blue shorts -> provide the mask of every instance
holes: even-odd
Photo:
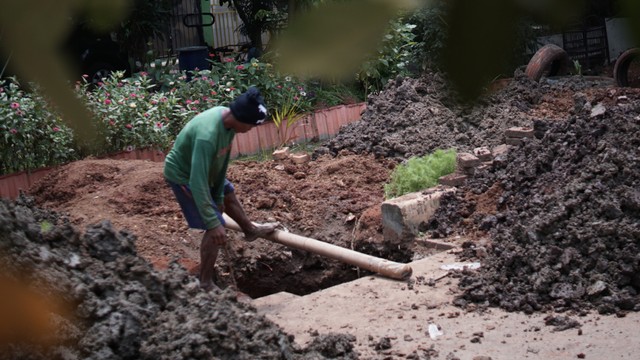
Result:
[[[184,216],[190,228],[207,230],[206,226],[201,216],[194,200],[190,189],[188,185],[178,185],[167,180],[167,182],[173,191],[176,198],[182,210]],[[225,195],[234,192],[234,188],[232,183],[225,179],[223,192]],[[225,223],[222,214],[216,204],[212,201],[211,205],[214,209],[218,218],[223,226]]]

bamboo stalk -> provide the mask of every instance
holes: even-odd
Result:
[[[401,280],[408,279],[412,273],[412,269],[409,265],[390,261],[324,242],[314,239],[279,230],[275,230],[274,232],[264,237],[265,239],[290,247],[327,257],[374,272],[393,279]],[[222,214],[226,223],[225,227],[237,231],[242,231],[239,225],[226,214]]]

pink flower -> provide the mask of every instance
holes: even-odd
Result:
[[[109,120],[109,125],[114,126],[115,124],[115,123],[113,120]]]
[[[213,96],[217,95],[217,92],[216,91],[211,91],[211,95],[215,95]]]
[[[188,105],[192,103],[192,100],[188,99],[187,101],[186,99],[186,104]]]
[[[53,127],[52,131],[53,130],[55,132],[57,132],[61,130],[57,127]]]
[[[152,105],[156,105],[159,103],[155,100],[151,100],[150,104],[151,103]]]
[[[149,113],[144,113],[144,117],[148,117],[147,118],[150,116]]]
[[[225,58],[224,61],[225,62],[229,63],[234,61],[233,58]]]
[[[215,58],[215,53],[209,53],[209,57],[213,58],[214,56]]]
[[[193,104],[197,104],[196,105],[200,103],[200,101],[199,100],[195,100],[194,99]]]
[[[127,124],[124,126],[128,129],[132,129],[133,126],[131,124]]]
[[[148,76],[148,73],[144,71],[142,71],[141,73],[140,71],[140,75],[144,77]]]
[[[131,98],[135,98],[138,96],[134,93],[133,93],[131,94],[130,95]]]
[[[104,102],[105,105],[109,105],[113,102],[109,99],[105,99]]]
[[[87,78],[90,76],[87,74],[83,74],[82,77],[86,79]]]
[[[11,130],[10,128],[10,133],[13,134],[17,134],[18,131],[14,128],[12,128]]]
[[[244,66],[242,65],[237,65],[236,68],[236,70],[243,70],[244,68]]]
[[[12,102],[10,106],[13,109],[18,109],[20,106],[20,104],[16,102]]]
[[[103,82],[99,82],[96,84],[100,87],[102,87],[104,85]]]

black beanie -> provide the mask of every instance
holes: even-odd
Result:
[[[243,123],[254,125],[258,125],[263,123],[267,116],[267,110],[265,102],[259,91],[256,87],[250,87],[247,91],[236,98],[229,106],[232,113],[237,120]]]

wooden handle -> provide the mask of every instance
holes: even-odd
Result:
[[[327,257],[374,272],[393,279],[403,280],[409,278],[412,273],[412,269],[409,265],[390,261],[324,242],[314,239],[278,230],[274,231],[263,238],[290,247],[311,252],[312,253]],[[239,225],[226,214],[222,214],[226,223],[225,227],[237,231],[242,231]]]

